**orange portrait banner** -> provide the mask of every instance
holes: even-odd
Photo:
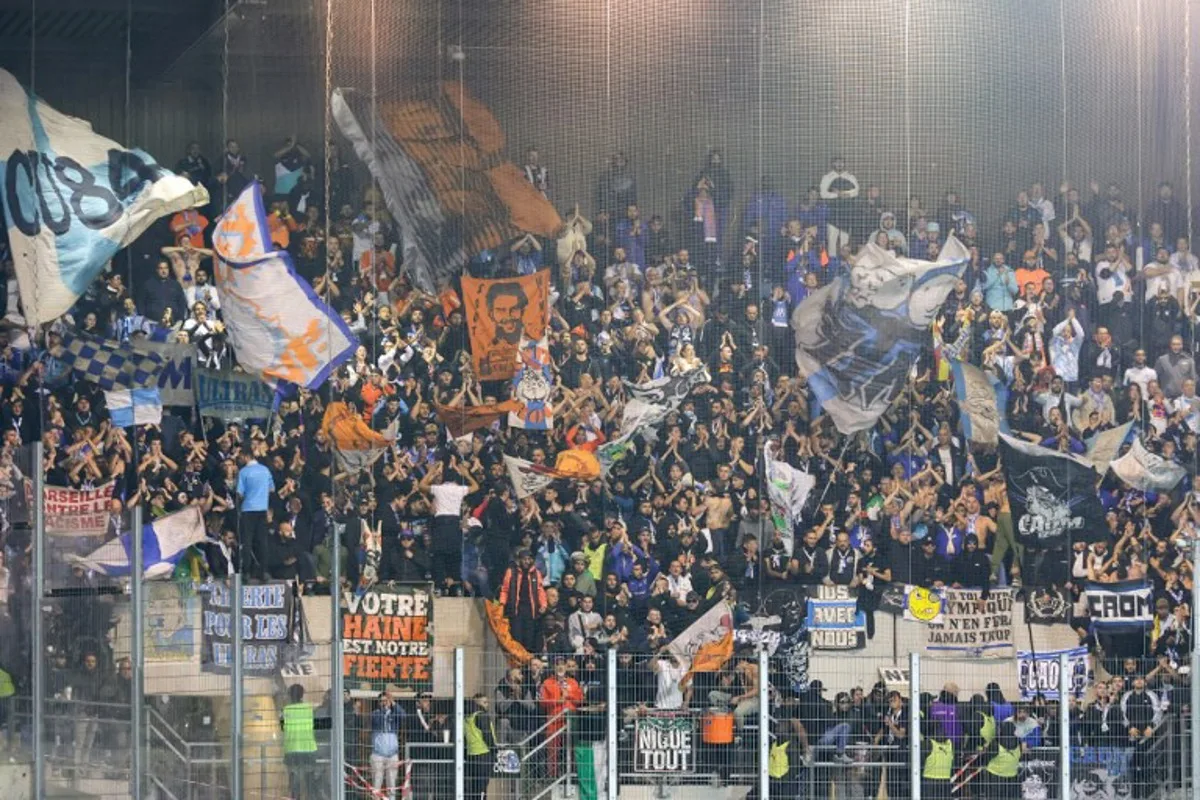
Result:
[[[541,270],[532,275],[501,279],[477,279],[463,275],[462,285],[473,363],[477,379],[481,381],[509,380],[516,369],[517,352],[523,336],[532,339],[540,339],[547,330],[550,280],[549,270]]]

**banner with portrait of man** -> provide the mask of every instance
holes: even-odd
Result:
[[[463,276],[462,287],[474,369],[479,381],[511,380],[517,364],[517,354],[523,338],[537,341],[545,335],[548,324],[550,270],[541,270],[532,275],[502,279],[479,279]]]

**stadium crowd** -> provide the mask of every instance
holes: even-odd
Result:
[[[321,389],[283,400],[274,419],[222,425],[181,412],[130,433],[111,424],[97,385],[69,379],[23,322],[10,258],[0,344],[1,426],[6,476],[19,446],[42,440],[48,483],[81,488],[119,480],[112,537],[122,511],[141,502],[152,519],[194,504],[204,509],[212,541],[180,568],[196,580],[242,568],[253,578],[296,579],[306,592],[327,592],[334,557],[348,585],[431,580],[439,594],[498,600],[516,641],[537,658],[505,678],[489,699],[503,739],[529,732],[561,710],[583,707],[601,681],[601,652],[616,646],[629,677],[622,690],[622,712],[714,702],[735,708],[740,726],[753,720],[758,679],[739,662],[700,688],[684,682],[685,667],[659,651],[715,603],[727,599],[748,614],[776,589],[837,584],[855,589],[872,637],[879,598],[888,583],[969,588],[1016,587],[1037,568],[1015,540],[997,451],[968,444],[947,363],[956,359],[980,366],[1008,387],[1008,421],[1017,436],[1062,451],[1083,452],[1087,436],[1133,420],[1149,449],[1185,468],[1188,477],[1172,495],[1135,491],[1109,475],[1099,490],[1107,515],[1107,536],[1062,552],[1076,602],[1082,582],[1146,578],[1153,584],[1156,623],[1138,642],[1104,643],[1076,616],[1077,632],[1112,678],[1076,709],[1081,736],[1143,738],[1187,682],[1192,590],[1189,549],[1200,514],[1196,323],[1200,261],[1190,252],[1189,221],[1169,182],[1142,206],[1115,186],[1031,183],[999,220],[978,218],[970,198],[949,190],[929,209],[917,197],[895,201],[839,158],[803,192],[782,191],[764,179],[741,205],[720,151],[709,153],[676,209],[641,208],[636,168],[616,153],[598,176],[588,219],[570,217],[582,244],[558,261],[555,242],[529,237],[475,257],[468,270],[476,277],[517,276],[550,269],[554,428],[544,433],[494,425],[454,440],[436,409],[507,399],[511,383],[482,381],[473,373],[461,294],[430,296],[413,288],[405,274],[397,230],[379,194],[338,161],[327,178],[292,139],[276,153],[280,165],[304,172],[286,196],[271,196],[271,236],[359,338],[360,347]],[[903,391],[872,430],[845,437],[821,414],[795,364],[791,313],[806,296],[838,277],[867,241],[912,258],[935,259],[952,233],[972,256]],[[138,244],[131,274],[119,259],[59,323],[127,342],[164,326],[194,344],[202,366],[234,366],[210,274],[212,219],[253,173],[232,139],[215,169],[193,144],[175,169],[212,189],[213,205],[164,220]],[[613,438],[632,383],[700,368],[710,376],[600,481],[557,481],[530,498],[517,499],[502,456],[550,465],[564,448]],[[862,740],[905,752],[908,701],[879,687],[826,699],[815,684],[778,697],[801,749],[833,747],[837,759]],[[396,442],[368,472],[341,475],[320,423],[325,405],[340,398],[378,430],[397,425]],[[780,458],[817,478],[789,552],[763,491],[763,446],[777,439]],[[1045,704],[1012,704],[971,685],[928,701],[962,705],[961,720],[986,705],[1005,735],[1038,745],[1058,735]],[[28,591],[28,532],[7,524],[0,570],[0,615]],[[530,149],[522,161],[528,180],[564,207],[576,203]],[[903,782],[888,780],[890,798],[905,797]],[[981,736],[958,725],[947,737]],[[97,582],[77,569],[80,586]]]

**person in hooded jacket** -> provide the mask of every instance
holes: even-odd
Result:
[[[982,599],[986,600],[989,596],[991,569],[990,557],[979,548],[977,536],[972,533],[965,537],[963,550],[954,561],[952,567],[952,575],[954,584],[962,588],[980,590]]]

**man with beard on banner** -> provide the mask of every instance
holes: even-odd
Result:
[[[1067,557],[1073,542],[1103,539],[1106,531],[1105,513],[1097,494],[1099,476],[1089,461],[1081,457],[1055,451],[1001,434],[1000,449],[1010,505],[1013,530],[1018,544],[1026,549],[1022,571],[1024,582],[1029,586],[1063,585],[1069,578]]]
[[[792,324],[796,339],[795,357],[801,374],[806,378],[820,410],[829,414],[840,433],[849,434],[872,427],[904,386],[926,340],[933,321],[970,259],[969,251],[952,235],[935,263],[899,257],[871,242],[863,247],[851,267],[826,286],[809,294],[793,313]]]
[[[473,367],[479,381],[507,380],[512,377],[521,361],[519,354],[524,340],[540,341],[545,336],[549,322],[549,270],[541,270],[531,275],[507,279],[478,279],[463,275],[462,289]]]

